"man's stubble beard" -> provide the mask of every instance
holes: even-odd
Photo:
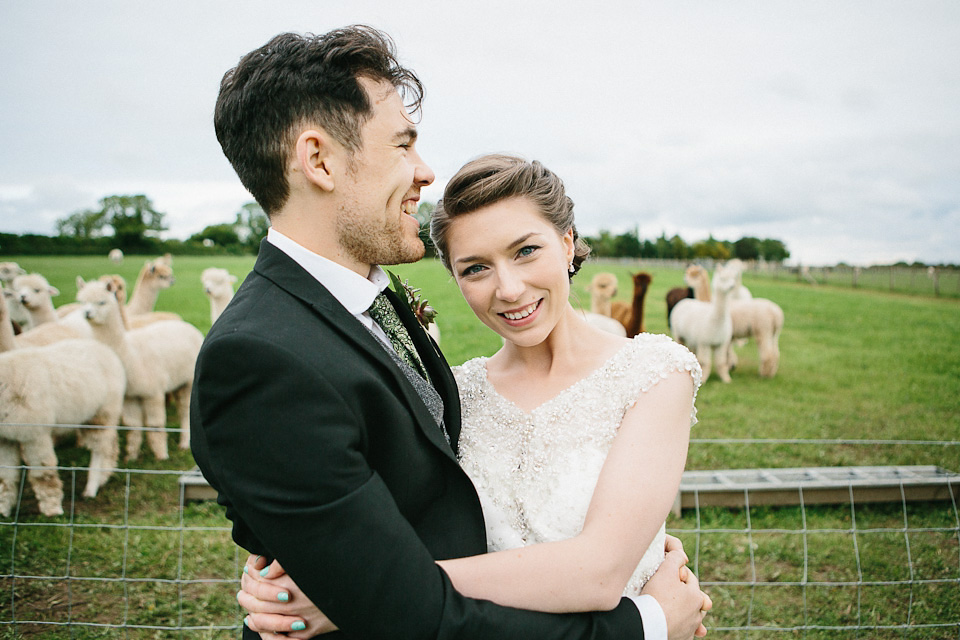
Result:
[[[347,214],[338,216],[337,227],[338,240],[341,247],[357,261],[364,264],[388,265],[418,262],[425,255],[425,246],[418,236],[409,238],[403,234],[401,225],[397,224],[386,225],[377,229],[371,229],[369,223],[365,224],[347,212],[342,212]]]

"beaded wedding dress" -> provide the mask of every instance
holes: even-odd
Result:
[[[616,353],[598,369],[528,414],[498,393],[486,376],[486,357],[475,358],[454,369],[460,391],[462,418],[459,451],[462,465],[477,488],[485,518],[490,552],[574,537],[581,531],[589,503],[604,461],[626,410],[670,371],[688,371],[693,378],[696,391],[699,387],[702,373],[694,354],[664,335],[640,334]],[[638,595],[643,583],[653,575],[663,558],[665,530],[662,526],[627,584],[624,595]],[[696,408],[691,406],[691,426],[696,422]]]

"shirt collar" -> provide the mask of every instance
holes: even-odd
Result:
[[[366,279],[355,272],[341,265],[307,249],[270,226],[267,235],[268,241],[291,258],[319,282],[354,316],[359,316],[367,311],[372,304],[376,296],[388,286],[390,277],[377,265],[373,265]]]

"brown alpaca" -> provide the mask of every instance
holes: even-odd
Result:
[[[633,275],[634,292],[631,306],[619,301],[612,301],[611,316],[623,325],[627,333],[627,337],[631,338],[646,331],[644,323],[644,301],[649,286],[652,281],[652,276],[644,271]]]

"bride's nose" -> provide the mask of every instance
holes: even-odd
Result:
[[[522,294],[524,289],[524,285],[522,280],[514,270],[507,268],[500,268],[497,274],[497,289],[496,293],[498,298],[505,301],[515,301],[519,299]]]

